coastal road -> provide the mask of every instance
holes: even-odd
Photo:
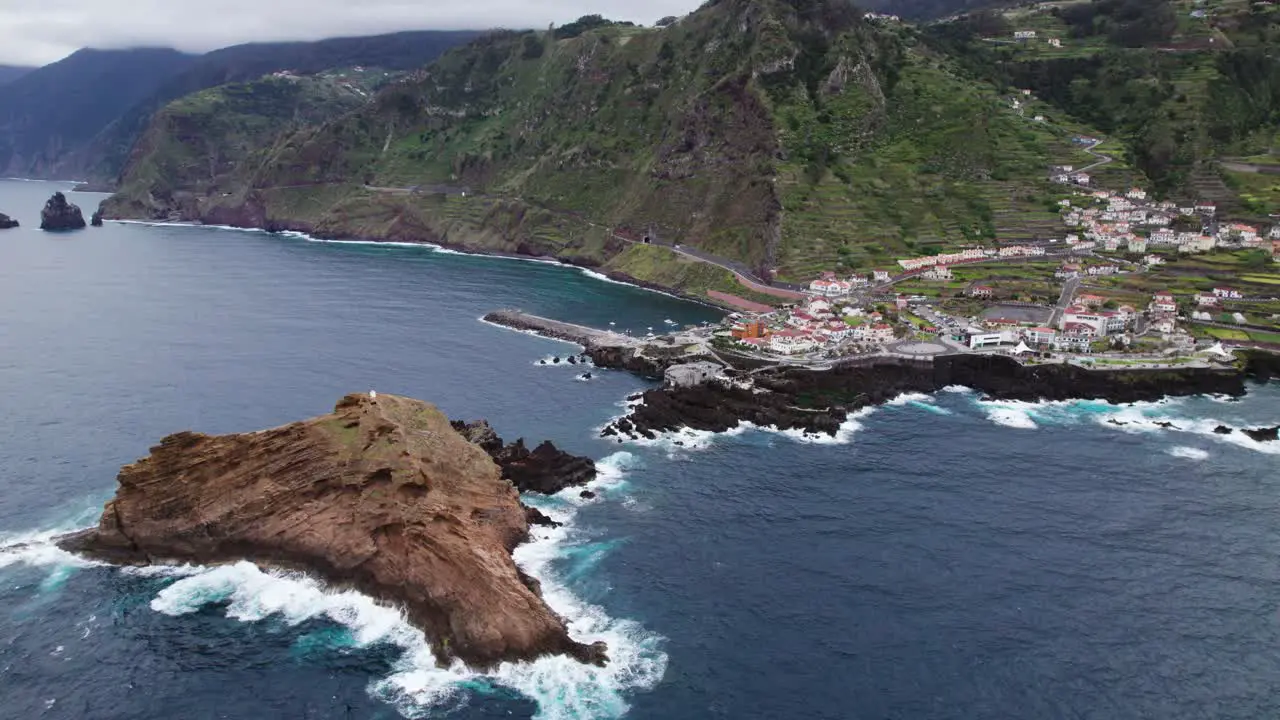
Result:
[[[1058,302],[1054,307],[1054,311],[1050,319],[1050,326],[1057,327],[1062,315],[1069,306],[1083,279],[1079,277],[1076,277],[1065,280]]]
[[[676,244],[670,245],[662,243],[646,243],[614,233],[611,237],[632,244],[651,244],[669,249],[675,253],[690,259],[719,267],[732,273],[743,286],[760,293],[785,299],[800,300],[806,297],[799,286],[786,283],[769,284],[757,276],[743,263],[716,256],[697,249]]]

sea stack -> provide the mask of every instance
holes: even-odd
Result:
[[[0,229],[9,229],[19,227],[20,223],[16,220],[3,213],[0,213]]]
[[[397,396],[368,393],[344,397],[330,414],[259,432],[212,436],[186,431],[165,437],[149,456],[121,469],[115,498],[108,502],[97,527],[60,538],[60,547],[110,562],[139,565],[179,562],[214,564],[246,560],[267,566],[308,571],[335,585],[349,586],[404,609],[409,620],[424,631],[442,663],[457,658],[479,668],[556,653],[599,665],[607,661],[604,643],[584,644],[570,639],[564,622],[542,601],[536,580],[521,573],[510,552],[529,535],[529,514],[489,453],[456,431],[446,416],[429,403]]]
[[[101,227],[103,224],[103,211],[100,206],[91,216],[90,224],[94,227]]]
[[[69,203],[63,193],[57,191],[46,204],[41,213],[41,229],[48,231],[60,231],[80,229],[87,227],[80,208],[73,204]]]

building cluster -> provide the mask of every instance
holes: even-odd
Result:
[[[1182,206],[1170,201],[1150,202],[1144,190],[1134,188],[1125,193],[1098,190],[1091,193],[1092,205],[1079,207],[1068,200],[1061,201],[1063,221],[1067,226],[1080,229],[1080,233],[1067,235],[1066,243],[1082,250],[1095,248],[1109,252],[1145,253],[1161,248],[1184,253],[1210,252],[1217,247],[1266,249],[1274,256],[1280,252],[1280,225],[1265,233],[1258,228],[1244,223],[1223,224],[1214,231],[1212,222],[1216,215],[1216,205],[1208,202]],[[1175,219],[1193,217],[1200,220],[1201,230],[1174,230]]]
[[[1056,328],[1027,322],[998,319],[986,321],[983,328],[971,328],[967,334],[967,343],[973,349],[1022,343],[1033,349],[1073,352],[1088,352],[1095,342],[1114,337],[1126,336],[1134,330],[1140,314],[1131,306],[1122,306],[1112,310],[1103,310],[1100,306],[1104,299],[1096,296],[1082,296],[1077,303],[1064,312]]]
[[[809,292],[820,297],[833,298],[844,297],[875,284],[886,283],[893,279],[888,271],[876,270],[869,274],[854,274],[845,279],[841,279],[832,271],[823,272],[820,278],[812,281],[809,285]]]
[[[815,297],[803,304],[773,313],[738,318],[730,325],[730,335],[737,341],[758,351],[783,355],[796,355],[834,349],[844,344],[876,345],[891,342],[896,336],[894,327],[886,322],[879,312],[868,312],[859,307],[834,305],[829,299]]]

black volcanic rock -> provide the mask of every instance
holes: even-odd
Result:
[[[453,428],[470,441],[479,446],[493,458],[502,470],[502,476],[513,484],[519,491],[528,491],[551,495],[568,487],[583,485],[593,480],[597,473],[594,461],[589,458],[570,454],[560,450],[547,440],[530,451],[522,438],[506,445],[486,421],[470,422],[452,421]]]
[[[101,207],[93,213],[91,217],[90,224],[94,227],[101,227],[103,224],[103,212]]]
[[[1221,435],[1229,435],[1233,433],[1233,428],[1223,425],[1219,425],[1213,429],[1213,433]]]
[[[1275,441],[1280,438],[1280,426],[1274,426],[1276,427],[1251,429],[1241,429],[1244,434],[1256,442],[1268,442]]]
[[[0,229],[9,229],[19,227],[19,222],[16,220],[0,212]]]
[[[60,231],[81,229],[87,226],[80,208],[73,204],[69,203],[63,193],[57,191],[46,204],[41,213],[41,229],[48,231]]]
[[[951,355],[928,361],[880,359],[870,362],[852,362],[822,371],[780,366],[753,374],[754,388],[714,382],[691,387],[667,387],[648,390],[629,414],[603,429],[603,437],[656,437],[658,433],[687,428],[715,432],[728,431],[743,422],[817,434],[834,435],[852,410],[879,404],[905,393],[937,391],[949,386],[965,386],[996,400],[1055,401],[1074,399],[1099,399],[1118,404],[1197,394],[1243,396],[1249,371],[1186,368],[1153,370],[1090,370],[1068,365],[1025,366],[1009,358],[984,355]]]

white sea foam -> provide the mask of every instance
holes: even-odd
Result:
[[[1202,449],[1185,446],[1178,446],[1167,449],[1167,453],[1175,457],[1199,461],[1207,459],[1210,453]]]
[[[1035,429],[1039,428],[1028,409],[1008,405],[991,403],[987,404],[986,411],[989,419],[996,424],[1010,428],[1023,429]]]
[[[54,568],[56,573],[59,568],[91,567],[102,564],[62,550],[55,543],[55,538],[77,528],[59,528],[51,530],[35,531],[10,535],[0,536],[0,569],[20,564],[32,567],[41,567]]]
[[[762,426],[746,421],[739,421],[737,425],[725,431],[716,432],[683,427],[673,431],[656,433],[654,438],[633,435],[622,438],[625,442],[638,446],[658,448],[667,451],[669,457],[677,457],[683,452],[704,450],[712,446],[717,439],[740,436],[750,431],[775,434],[803,444],[827,445],[842,445],[850,443],[857,431],[863,428],[861,420],[875,411],[876,407],[866,407],[851,413],[839,427],[834,435],[810,432],[798,429],[782,429],[775,426]],[[625,401],[627,407],[644,403],[641,398],[634,401]],[[611,420],[610,424],[627,415]]]
[[[379,604],[358,592],[331,590],[305,574],[261,569],[247,562],[211,568],[176,568],[172,571],[185,575],[157,594],[150,604],[153,610],[178,617],[211,604],[223,604],[228,617],[250,623],[273,617],[293,627],[315,618],[326,618],[348,628],[357,647],[387,643],[404,650],[389,676],[371,682],[369,693],[392,704],[408,718],[427,717],[458,703],[466,687],[485,682],[510,688],[538,703],[538,718],[615,718],[627,712],[626,694],[655,686],[665,672],[667,657],[662,648],[663,639],[634,622],[610,617],[603,609],[577,598],[561,577],[554,563],[583,541],[573,523],[579,505],[589,502],[575,489],[536,502],[545,513],[564,525],[557,528],[534,527],[532,541],[521,546],[513,553],[517,564],[540,581],[545,601],[566,620],[571,636],[582,642],[608,642],[610,662],[606,668],[588,666],[563,657],[548,657],[526,663],[504,663],[489,673],[480,673],[456,662],[442,669],[421,632],[410,626],[400,610]],[[600,496],[615,493],[625,486],[625,475],[639,463],[632,454],[620,451],[597,462],[598,478],[587,486]]]
[[[1272,426],[1276,421],[1266,421],[1243,425],[1208,417],[1188,417],[1183,409],[1190,398],[1176,397],[1153,401],[1116,405],[1094,400],[1049,401],[1044,402],[992,401],[975,401],[987,414],[989,419],[1000,425],[1013,428],[1030,429],[1046,425],[1070,425],[1088,422],[1110,429],[1132,434],[1154,434],[1173,432],[1193,434],[1265,454],[1280,454],[1280,442],[1258,442],[1241,431],[1248,428]],[[1230,429],[1227,433],[1215,432],[1219,428]]]
[[[910,392],[901,394],[884,403],[885,406],[905,406],[913,402],[918,402],[922,401],[927,402],[932,400],[930,394]]]
[[[933,395],[922,393],[904,393],[883,404],[892,407],[910,407],[923,410],[937,415],[953,415],[952,411],[937,405]]]

